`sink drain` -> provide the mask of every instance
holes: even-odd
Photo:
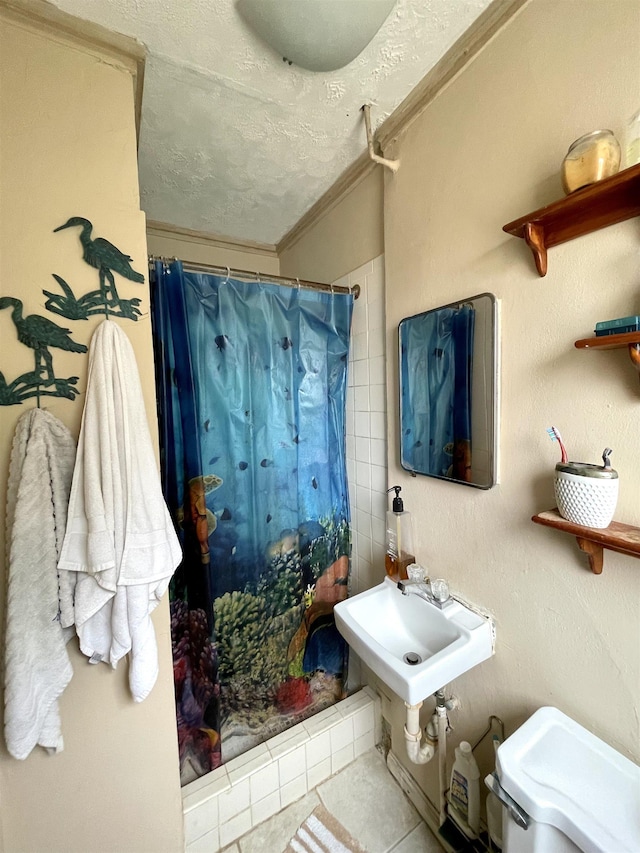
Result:
[[[409,665],[416,665],[422,662],[421,656],[414,652],[408,652],[403,656],[403,660]]]

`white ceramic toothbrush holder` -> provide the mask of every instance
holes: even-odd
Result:
[[[611,468],[585,463],[568,462],[556,464],[554,484],[557,505],[561,516],[567,520],[579,525],[600,529],[608,527],[613,518],[617,502],[619,481],[617,472]]]

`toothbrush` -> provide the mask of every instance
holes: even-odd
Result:
[[[547,432],[552,441],[556,441],[559,443],[561,451],[561,459],[562,463],[568,463],[568,456],[559,431],[555,427],[551,426],[553,427],[547,428]]]

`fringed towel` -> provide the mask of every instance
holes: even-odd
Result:
[[[119,660],[130,652],[129,682],[134,701],[142,701],[152,689],[158,674],[156,639],[150,615],[165,592],[174,571],[182,559],[180,547],[162,492],[143,402],[142,390],[133,349],[126,335],[114,321],[103,321],[94,332],[90,347],[87,391],[71,493],[67,528],[58,569],[77,573],[74,614],[81,650],[93,663],[108,662],[115,668]]]
[[[8,574],[5,652],[5,740],[10,754],[19,759],[25,759],[37,744],[54,753],[63,749],[58,700],[74,673],[65,646],[70,634],[63,631],[59,613],[59,581],[56,567],[65,531],[69,495],[75,455],[75,442],[67,428],[49,412],[33,408],[19,417],[12,446],[7,497],[7,552]],[[71,578],[63,577],[60,594],[67,607],[72,597]]]

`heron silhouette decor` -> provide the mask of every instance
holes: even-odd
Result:
[[[118,294],[115,283],[114,272],[133,282],[144,283],[144,276],[133,269],[131,258],[106,239],[100,237],[92,239],[93,224],[86,218],[73,216],[62,225],[54,229],[54,233],[68,228],[81,227],[79,237],[83,254],[83,260],[99,272],[99,289],[91,291],[78,298],[74,294],[69,284],[58,275],[52,274],[64,293],[58,294],[44,290],[43,292],[47,298],[45,305],[47,309],[68,319],[87,319],[92,315],[99,314],[129,319],[136,321],[141,314],[139,308],[140,298],[122,299]]]
[[[58,348],[69,352],[82,353],[87,352],[87,347],[73,340],[70,336],[70,330],[59,326],[50,319],[36,314],[23,316],[23,304],[20,299],[13,297],[0,297],[0,310],[11,307],[11,317],[17,333],[18,340],[34,351],[35,369],[17,377],[13,382],[7,383],[4,374],[0,371],[0,406],[19,404],[30,397],[37,397],[39,405],[41,396],[65,397],[72,401],[79,392],[75,386],[79,377],[75,376],[63,379],[55,376],[52,355],[49,351],[49,347]]]

